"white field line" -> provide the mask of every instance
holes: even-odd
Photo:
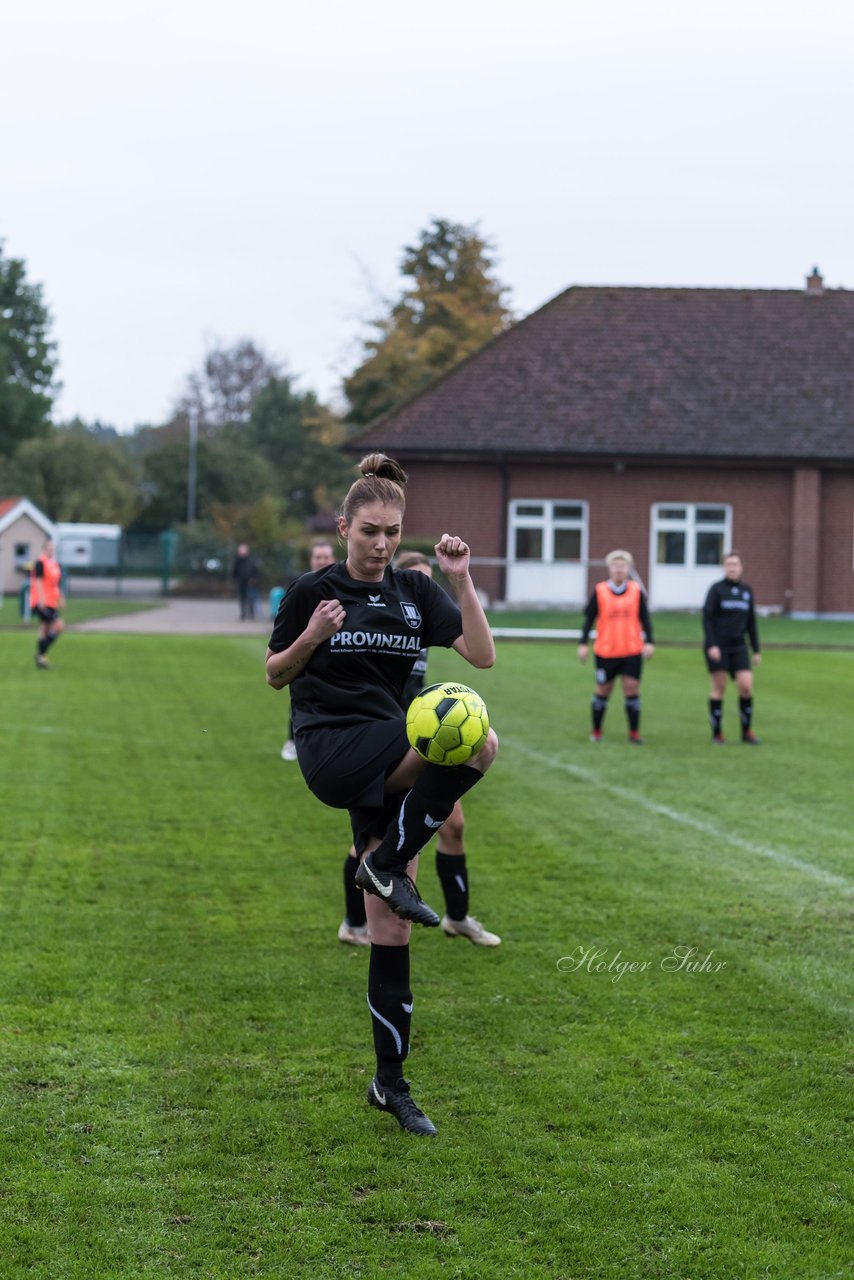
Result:
[[[769,846],[745,839],[723,828],[652,800],[643,794],[610,782],[584,767],[542,755],[520,742],[502,737],[502,744],[527,756],[542,766],[566,773],[679,825],[687,827],[720,843],[724,842],[753,855],[764,858],[797,871],[823,884],[847,891],[854,890],[854,882],[846,878]]]

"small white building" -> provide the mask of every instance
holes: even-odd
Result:
[[[55,527],[56,558],[64,570],[83,569],[97,572],[116,569],[120,566],[122,529],[120,525],[114,524],[72,522],[58,522]]]
[[[50,519],[25,497],[0,498],[0,602],[3,594],[18,592],[31,564],[38,556],[45,541],[55,537],[56,527]]]

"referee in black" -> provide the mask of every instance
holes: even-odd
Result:
[[[709,711],[713,744],[723,744],[725,740],[722,730],[723,701],[728,675],[735,679],[739,694],[739,708],[742,743],[749,745],[760,745],[752,727],[753,705],[753,666],[760,665],[761,657],[752,588],[743,581],[743,564],[738,552],[728,552],[722,559],[724,578],[712,585],[707,594],[703,610],[704,650],[711,681]],[[752,662],[746,641],[748,637],[752,651]]]

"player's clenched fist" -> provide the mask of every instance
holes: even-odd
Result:
[[[465,574],[468,569],[470,550],[468,544],[458,537],[445,533],[434,548],[440,568],[447,574]]]
[[[309,622],[307,629],[312,639],[321,642],[336,633],[342,626],[346,615],[344,608],[336,598],[331,600],[323,600],[315,609]]]

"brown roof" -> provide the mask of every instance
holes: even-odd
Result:
[[[854,456],[854,292],[838,289],[818,292],[734,289],[571,287],[406,403],[373,422],[351,444],[355,449],[378,446],[403,456],[460,455],[677,457],[852,460]]]

